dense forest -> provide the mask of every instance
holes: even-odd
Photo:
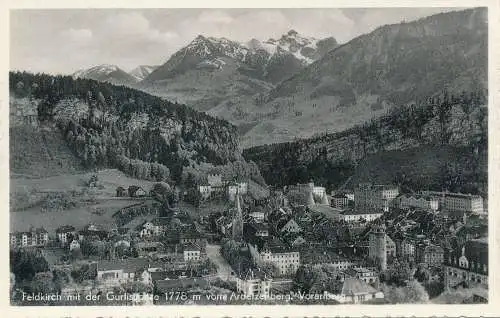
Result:
[[[214,166],[223,166],[236,161],[245,163],[238,148],[237,128],[230,123],[193,110],[185,106],[170,102],[124,86],[119,86],[87,79],[74,79],[69,76],[55,76],[22,72],[11,72],[9,81],[11,97],[36,105],[38,119],[41,124],[54,125],[62,132],[69,146],[82,161],[87,168],[116,167],[135,177],[160,181],[164,180],[181,181],[184,168],[189,167],[194,168],[202,163]]]
[[[313,180],[317,183],[326,185],[329,190],[335,189],[349,181],[352,177],[356,178],[361,170],[371,170],[375,158],[388,154],[376,168],[387,171],[391,176],[390,180],[385,179],[384,182],[409,183],[414,191],[427,186],[439,190],[445,187],[457,191],[484,192],[487,181],[487,152],[488,139],[487,116],[487,93],[483,91],[465,92],[457,96],[446,93],[428,98],[408,106],[393,108],[385,115],[348,130],[331,134],[324,134],[308,139],[299,140],[292,142],[260,146],[243,150],[243,156],[248,160],[256,161],[267,183],[280,186]],[[447,151],[439,161],[428,163],[417,162],[414,166],[404,166],[408,160],[406,152],[413,150],[417,152],[416,158],[432,161],[434,157],[439,157],[440,152]],[[425,170],[430,168],[423,165],[437,165],[440,172],[427,175]],[[375,182],[383,180],[370,180]]]

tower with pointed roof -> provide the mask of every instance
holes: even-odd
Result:
[[[236,207],[233,219],[232,226],[232,234],[233,240],[237,241],[238,242],[242,241],[243,237],[243,219],[240,201],[239,191],[237,191],[236,196]]]

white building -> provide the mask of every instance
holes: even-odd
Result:
[[[349,199],[348,198],[345,194],[336,194],[332,196],[331,202],[331,206],[338,209],[343,209],[347,207]]]
[[[236,281],[237,292],[242,293],[246,296],[250,295],[254,296],[269,297],[272,282],[272,278],[262,271],[258,270],[249,269],[245,274],[239,275]]]
[[[200,185],[199,187],[199,191],[203,199],[205,199],[209,198],[212,192],[212,186],[210,185]]]
[[[440,192],[432,191],[422,191],[422,194],[433,197],[438,200],[441,209],[444,209],[448,211],[457,211],[469,213],[480,214],[484,214],[483,198],[478,195],[465,194],[459,193]]]
[[[98,283],[110,286],[114,286],[129,282],[132,282],[136,280],[136,273],[140,274],[147,269],[148,265],[147,259],[141,258],[136,259],[114,260],[107,261],[105,260],[97,262],[97,275],[96,279]]]
[[[71,251],[75,249],[79,249],[80,248],[80,244],[77,240],[73,240],[70,244],[69,249]]]
[[[192,261],[199,261],[201,258],[201,249],[197,247],[193,244],[185,244],[183,248],[183,257],[185,262]]]
[[[270,241],[258,238],[248,244],[250,252],[255,263],[259,265],[269,262],[273,264],[277,267],[280,276],[294,276],[300,265],[300,253],[294,249],[289,248],[284,245],[284,243],[276,241]]]
[[[60,241],[61,246],[66,246],[69,242],[71,240],[75,237],[76,237],[76,231],[74,227],[73,226],[65,225],[67,226],[62,226],[56,229],[56,233],[59,243]]]
[[[430,196],[423,196],[403,195],[398,197],[399,201],[399,208],[401,209],[420,208],[418,209],[437,211],[439,207],[439,200],[434,197]]]
[[[345,211],[340,213],[339,216],[340,219],[350,223],[353,222],[358,222],[362,220],[365,220],[369,222],[373,221],[381,217],[383,213],[381,212],[383,211],[378,211],[370,209],[367,209],[359,211],[351,210]]]
[[[239,193],[241,195],[247,194],[248,190],[248,183],[244,182],[240,182],[236,183],[232,183],[227,186],[227,189],[228,197],[230,201],[234,201],[237,193]]]
[[[261,211],[257,211],[249,213],[249,217],[253,219],[255,221],[261,223],[265,221],[265,213]]]

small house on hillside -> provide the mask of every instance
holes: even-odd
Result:
[[[127,191],[124,187],[120,186],[116,188],[116,197],[126,197],[127,195]]]
[[[146,195],[146,191],[140,187],[133,185],[128,188],[128,192],[130,197],[145,197]]]

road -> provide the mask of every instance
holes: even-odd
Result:
[[[207,244],[206,249],[207,256],[217,267],[217,276],[223,280],[234,280],[236,279],[234,275],[231,275],[232,269],[230,265],[227,262],[222,256],[220,250],[221,249],[220,245],[213,245]]]

